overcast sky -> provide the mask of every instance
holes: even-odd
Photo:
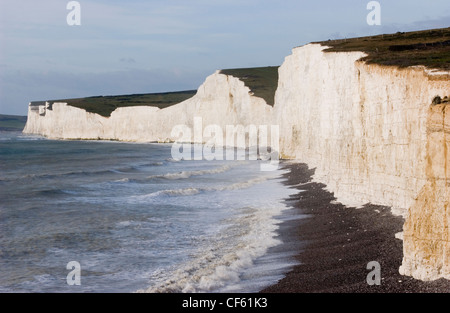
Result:
[[[280,65],[293,48],[313,41],[443,27],[450,27],[450,0],[389,0],[379,1],[381,8],[381,25],[369,26],[366,21],[368,1],[362,0],[277,0],[167,0],[155,1],[133,0],[79,0],[81,25],[70,26],[67,22],[67,15],[72,11],[66,8],[68,0],[0,0],[0,113],[26,115],[28,101],[56,99],[90,96],[158,92],[195,89],[216,69],[276,65]]]

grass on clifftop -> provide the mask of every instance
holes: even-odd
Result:
[[[253,92],[254,96],[262,98],[266,101],[266,103],[272,106],[274,105],[275,92],[277,88],[278,84],[278,66],[271,66],[267,67],[247,68],[233,69],[229,69],[221,70],[220,73],[238,78]]]
[[[190,90],[188,91],[171,92],[161,93],[139,94],[112,96],[98,96],[73,99],[55,100],[49,101],[50,103],[59,102],[63,102],[68,103],[68,105],[80,108],[92,113],[96,113],[105,117],[109,117],[114,110],[120,107],[143,106],[150,106],[157,107],[161,109],[179,103],[188,99],[195,95],[196,90]]]
[[[429,68],[445,70],[450,70],[450,28],[444,28],[442,29],[437,29],[409,32],[397,32],[399,33],[364,37],[316,42],[325,46],[330,46],[331,48],[323,50],[327,52],[362,51],[369,55],[361,60],[368,63],[385,65],[390,66],[397,66],[402,68],[410,66],[423,65]]]
[[[4,115],[0,114],[0,131],[22,131],[24,128],[28,117],[24,116],[8,115]]]
[[[107,96],[99,96],[71,99],[53,100],[47,101],[51,103],[58,102],[64,102],[71,106],[80,108],[92,113],[96,113],[105,117],[109,117],[114,110],[119,107],[142,106],[153,106],[162,109],[189,99],[196,94],[196,90],[160,93]],[[222,70],[221,73],[236,77],[243,81],[248,88],[253,92],[255,96],[263,98],[268,104],[273,106],[275,93],[278,83],[278,66],[268,66],[270,67],[247,68]]]

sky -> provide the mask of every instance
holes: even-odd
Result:
[[[450,27],[450,0],[380,0],[380,25],[368,25],[366,16],[372,12],[366,7],[370,0],[277,0],[146,0],[79,0],[79,12],[68,6],[69,0],[0,0],[0,114],[26,115],[29,101],[62,99],[91,96],[160,92],[197,89],[207,76],[220,69],[277,65],[281,65],[293,48],[315,41],[446,27]],[[70,25],[78,18],[81,25]]]

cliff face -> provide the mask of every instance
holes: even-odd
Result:
[[[358,52],[338,53],[324,53],[321,45],[308,45],[294,50],[279,69],[279,87],[276,94],[274,113],[276,121],[280,124],[281,142],[281,151],[284,157],[298,159],[316,168],[315,179],[326,184],[342,204],[359,206],[369,202],[393,207],[393,212],[407,217],[404,229],[404,257],[401,272],[421,279],[450,278],[449,259],[450,254],[448,225],[450,218],[447,208],[449,199],[447,191],[447,133],[450,125],[443,106],[430,106],[435,95],[443,96],[450,93],[450,81],[448,77],[427,75],[422,67],[402,69],[366,64],[358,61],[364,54]]]
[[[450,217],[449,203],[450,199],[449,183],[447,179],[449,172],[448,164],[450,139],[448,135],[450,130],[450,118],[449,105],[439,104],[429,108],[427,112],[427,120],[426,129],[427,135],[425,165],[426,183],[419,191],[417,196],[409,211],[409,215],[404,226],[404,252],[403,263],[400,269],[400,273],[413,276],[424,280],[450,276],[450,231],[449,227]]]
[[[201,117],[203,125],[218,125],[224,129],[226,125],[270,125],[272,118],[272,107],[268,106],[263,99],[251,95],[249,88],[245,86],[243,82],[236,78],[216,72],[207,78],[199,88],[195,96],[183,102],[164,109],[154,107],[142,106],[118,108],[108,118],[62,103],[54,103],[50,108],[49,105],[29,106],[28,120],[23,133],[40,134],[53,139],[98,139],[143,142],[170,142],[178,139],[178,136],[173,137],[171,133],[174,125],[185,125],[193,129],[194,117]]]
[[[369,202],[392,207],[394,213],[403,215],[406,220],[404,227],[404,257],[400,272],[424,280],[442,277],[450,279],[449,212],[447,208],[450,198],[448,187],[448,133],[450,129],[450,114],[444,104],[431,105],[433,98],[438,95],[442,97],[450,95],[450,73],[442,73],[438,76],[429,74],[421,67],[401,69],[364,63],[358,60],[366,54],[359,52],[321,52],[326,47],[316,44],[311,44],[293,50],[279,69],[279,81],[274,108],[270,107],[260,98],[252,96],[249,90],[240,79],[217,73],[209,76],[193,98],[165,109],[150,107],[118,108],[108,119],[58,102],[51,107],[30,106],[25,133],[33,133],[59,139],[107,139],[144,142],[153,141],[165,142],[175,140],[171,134],[173,126],[182,124],[193,128],[193,117],[203,117],[203,125],[217,124],[224,129],[226,125],[280,125],[280,153],[283,158],[297,159],[316,169],[315,179],[327,185],[340,202],[350,206],[359,206]]]

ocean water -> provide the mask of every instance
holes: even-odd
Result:
[[[295,263],[288,253],[270,254],[271,249],[283,243],[276,234],[284,213],[289,209],[284,201],[293,191],[282,184],[282,170],[267,172],[260,171],[260,161],[176,161],[171,158],[171,146],[164,144],[138,144],[91,141],[56,141],[14,132],[0,132],[0,292],[256,292],[280,279]],[[80,285],[68,285],[67,278],[74,268],[66,265],[75,260],[80,266]]]

